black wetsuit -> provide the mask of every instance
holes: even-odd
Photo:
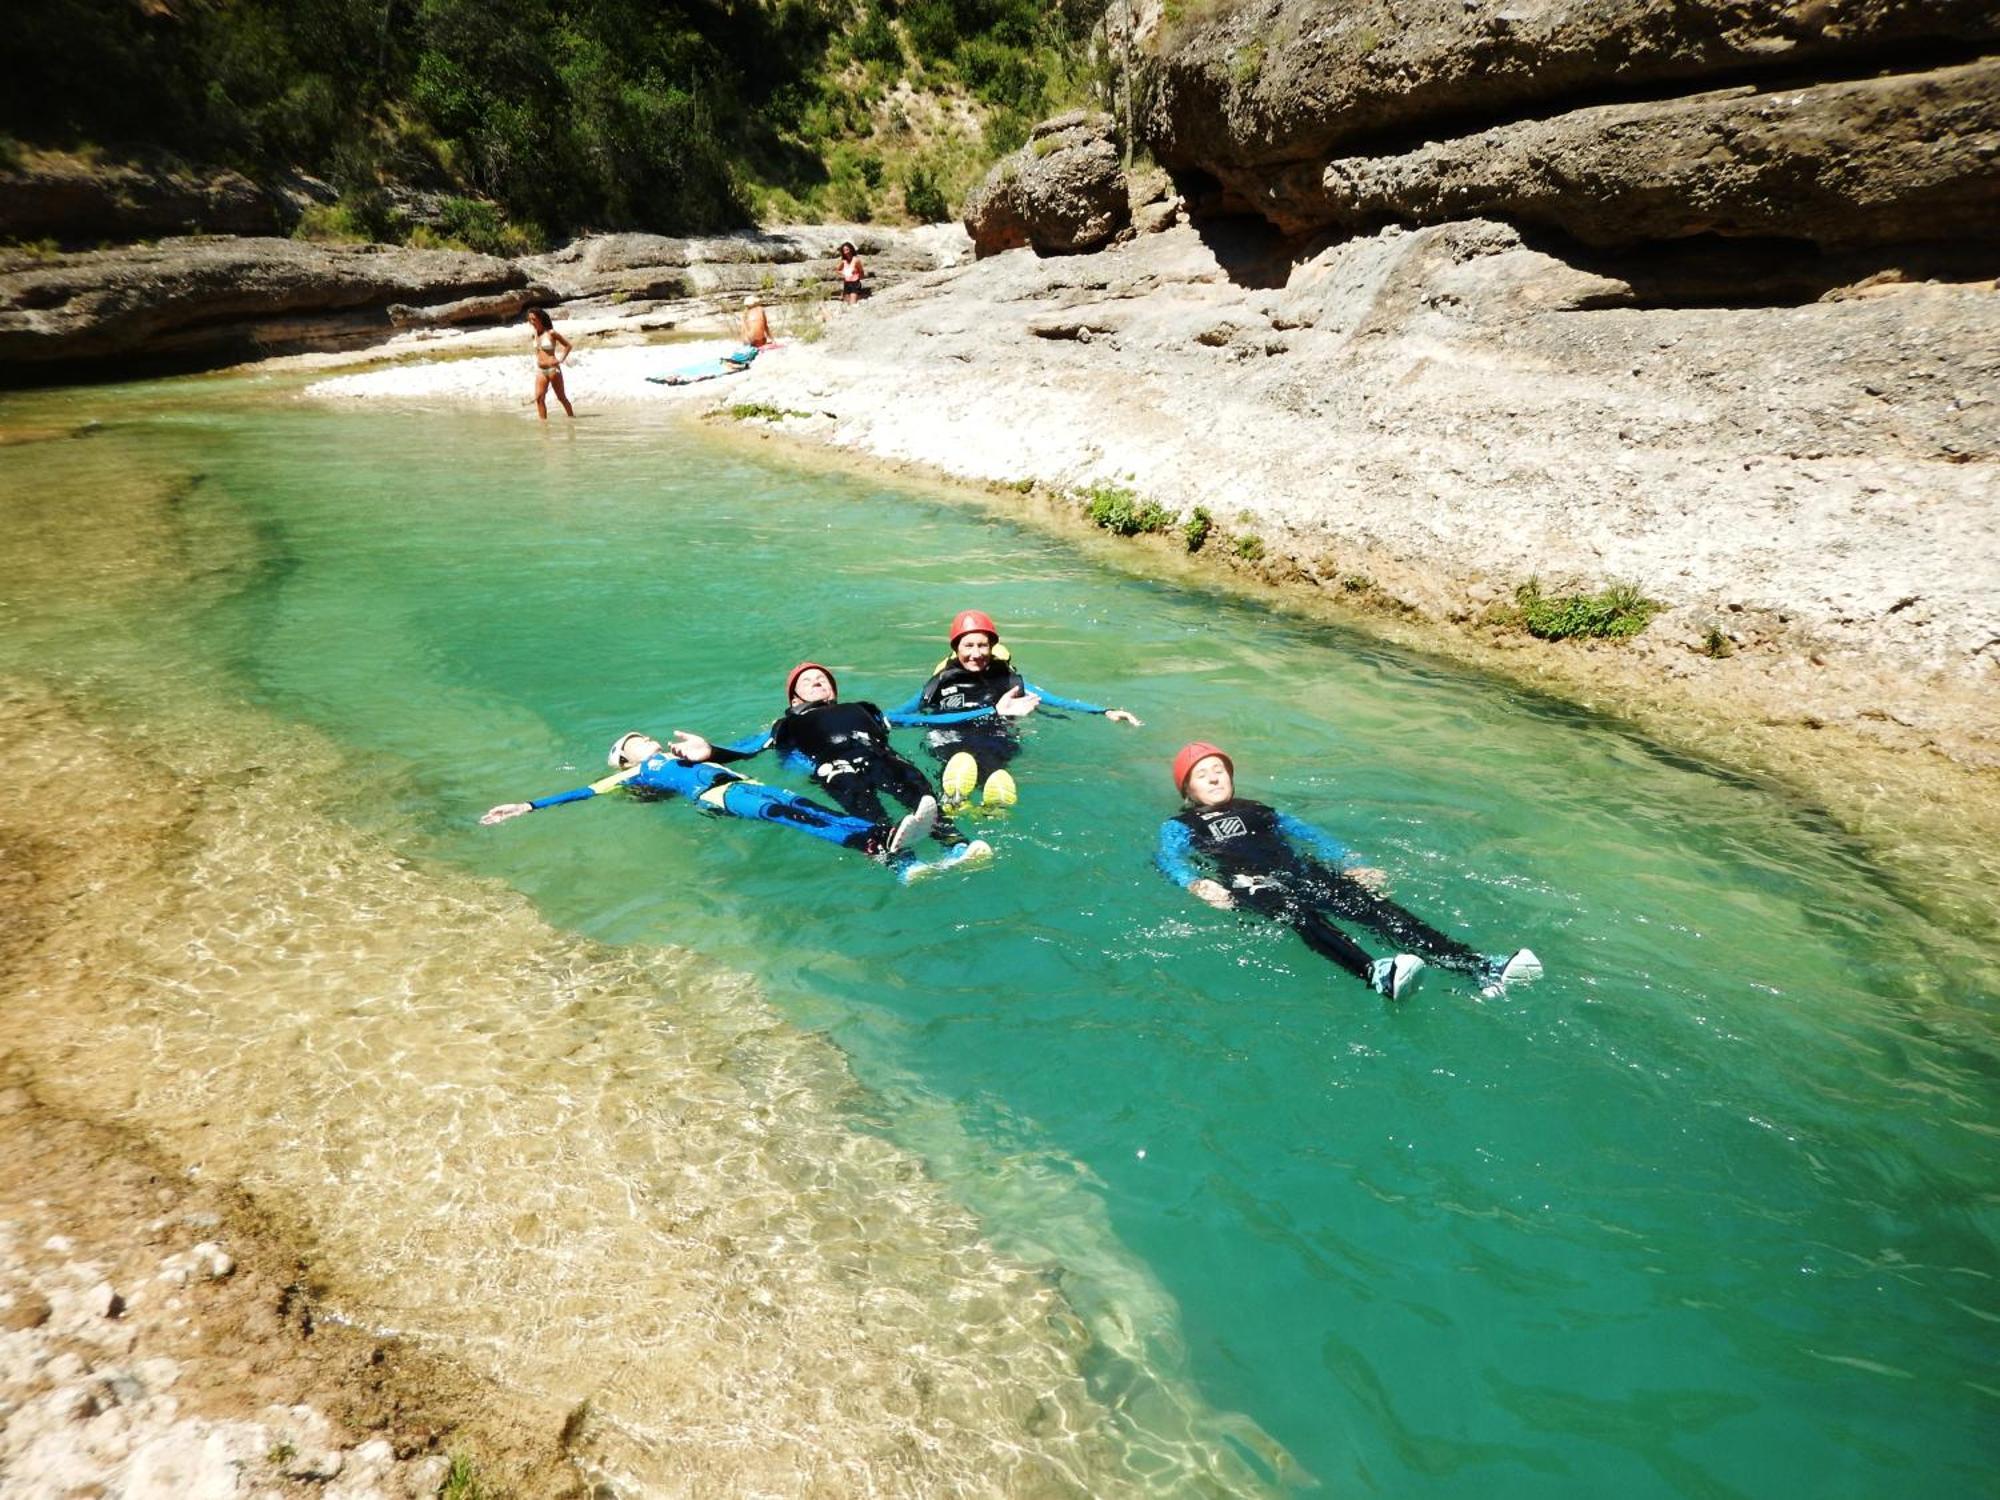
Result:
[[[851,815],[874,822],[886,821],[881,799],[884,793],[911,810],[925,797],[938,795],[921,770],[889,745],[890,722],[874,704],[865,702],[824,702],[794,707],[778,719],[765,735],[714,749],[712,759],[719,763],[742,760],[774,747],[783,758],[806,764],[832,800]],[[949,819],[939,816],[932,837],[952,847],[966,841]]]
[[[1442,933],[1337,867],[1351,857],[1343,845],[1313,826],[1249,799],[1235,798],[1214,807],[1190,807],[1162,825],[1156,862],[1168,877],[1184,888],[1208,870],[1242,908],[1289,924],[1310,947],[1364,980],[1369,978],[1372,956],[1328,919],[1329,914],[1360,924],[1390,941],[1397,951],[1413,953],[1435,966],[1471,973],[1483,973],[1487,961],[1469,946]]]
[[[1040,698],[1044,707],[1096,714],[1108,712],[1099,705],[1058,696],[1025,679],[1004,656],[994,656],[984,672],[972,672],[951,658],[911,699],[889,712],[897,723],[909,714],[935,715],[980,714],[964,723],[930,729],[925,743],[941,763],[962,751],[973,755],[982,777],[1007,765],[1021,750],[1021,740],[1014,721],[1000,716],[995,707],[1005,694],[1017,689]]]

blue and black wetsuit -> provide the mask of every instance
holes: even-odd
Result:
[[[936,791],[918,768],[890,746],[890,724],[951,722],[951,716],[885,714],[872,703],[833,701],[792,707],[766,733],[713,749],[714,762],[736,762],[775,748],[787,762],[807,768],[835,802],[852,815],[881,823],[887,820],[881,799],[884,793],[912,810],[925,795],[936,799]],[[966,842],[964,835],[942,815],[933,827],[933,837],[950,847]]]
[[[534,800],[528,805],[536,810],[576,801],[622,788],[641,798],[685,797],[699,809],[713,814],[770,821],[791,826],[814,837],[874,855],[884,849],[889,831],[880,818],[871,821],[826,808],[794,793],[755,782],[715,764],[686,762],[661,752],[636,767],[620,771],[588,786]]]
[[[972,754],[978,765],[980,779],[1007,765],[1019,752],[1022,744],[1014,721],[999,716],[994,707],[1010,690],[1019,689],[1039,697],[1045,707],[1102,715],[1108,709],[1083,701],[1064,698],[1026,680],[1013,666],[1002,648],[997,647],[984,672],[971,672],[954,659],[948,659],[913,697],[889,711],[894,722],[922,722],[903,715],[950,715],[963,720],[963,725],[932,728],[925,738],[928,747],[941,763],[960,751]]]
[[[1238,906],[1289,924],[1309,947],[1366,981],[1372,956],[1328,919],[1330,914],[1358,923],[1435,966],[1482,974],[1486,961],[1470,947],[1439,931],[1340,869],[1356,858],[1332,836],[1294,817],[1248,799],[1234,798],[1214,807],[1190,807],[1161,825],[1156,863],[1165,875],[1183,888],[1206,875],[1227,888]]]

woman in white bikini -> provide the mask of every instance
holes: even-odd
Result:
[[[534,398],[540,420],[547,421],[546,398],[551,389],[569,417],[574,419],[575,412],[565,392],[561,367],[573,348],[571,341],[554,329],[547,313],[539,308],[529,308],[524,315],[535,335],[534,344],[537,371]]]

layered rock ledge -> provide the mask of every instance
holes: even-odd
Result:
[[[350,346],[382,338],[392,330],[391,306],[437,306],[472,297],[492,298],[504,317],[549,294],[516,264],[493,257],[376,245],[321,245],[282,238],[173,238],[152,246],[54,256],[0,255],[0,366],[43,367],[137,360],[211,364],[303,348]]]
[[[1424,0],[1392,7],[1382,0],[1262,0],[1191,25],[1152,24],[1158,83],[1143,122],[1147,141],[1204,208],[1257,213],[1288,233],[1487,214],[1558,226],[1589,243],[1712,232],[1783,235],[1823,244],[1896,243],[2000,228],[2000,163],[1994,155],[1995,70],[1974,63],[2000,39],[2000,13],[1986,0],[1825,0],[1807,5],[1743,0]]]

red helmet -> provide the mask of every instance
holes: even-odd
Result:
[[[831,670],[816,662],[804,661],[793,668],[787,676],[785,687],[785,694],[788,702],[792,699],[798,678],[807,670],[818,670],[824,673],[834,688],[837,697],[837,680]]]
[[[965,610],[956,615],[951,625],[948,639],[954,649],[959,638],[968,633],[976,631],[988,634],[996,643],[1000,637],[997,627],[989,615],[977,610]]]
[[[1177,791],[1185,794],[1187,781],[1196,765],[1202,760],[1212,756],[1220,758],[1229,769],[1232,776],[1234,770],[1232,758],[1219,747],[1211,743],[1197,741],[1185,745],[1175,756],[1172,768],[1174,784]]]

